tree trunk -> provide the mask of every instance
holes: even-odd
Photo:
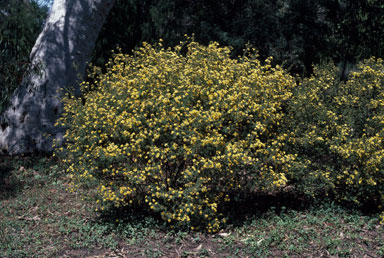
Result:
[[[86,66],[92,53],[99,31],[115,0],[55,0],[45,25],[34,46],[30,55],[32,68],[30,74],[26,75],[22,83],[11,99],[8,107],[1,117],[0,122],[0,150],[11,155],[26,153],[41,152],[48,153],[52,151],[52,143],[54,139],[62,142],[65,129],[53,126],[62,111],[61,97],[64,90],[71,89],[76,95],[80,96],[79,83],[85,72]]]

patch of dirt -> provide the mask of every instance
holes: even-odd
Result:
[[[72,250],[68,250],[62,251],[51,256],[53,258],[53,257],[66,258],[97,258],[112,257],[114,256],[109,256],[112,254],[110,250],[100,249],[89,249],[81,248],[83,249]]]

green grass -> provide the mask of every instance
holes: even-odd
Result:
[[[129,211],[119,210],[110,211],[103,214],[95,213],[90,205],[83,201],[78,194],[66,191],[69,180],[59,167],[54,159],[47,157],[16,157],[0,156],[0,257],[111,257],[115,256],[130,257],[314,257],[384,257],[384,227],[378,223],[378,214],[367,215],[355,210],[347,209],[331,203],[309,204],[288,193],[280,193],[272,195],[259,195],[242,203],[233,203],[226,208],[230,219],[229,225],[219,233],[210,235],[199,232],[178,231],[169,229],[157,217],[137,209]]]

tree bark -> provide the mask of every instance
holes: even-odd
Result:
[[[24,80],[11,99],[8,107],[0,119],[0,150],[11,155],[38,152],[49,153],[53,151],[52,144],[54,139],[62,143],[65,129],[53,126],[62,111],[61,97],[64,91],[70,89],[78,96],[80,95],[79,82],[85,73],[87,62],[91,56],[98,34],[115,0],[55,0],[43,30],[40,34],[33,48],[30,56],[31,62],[31,72],[25,76]]]

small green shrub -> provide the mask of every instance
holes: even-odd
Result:
[[[292,95],[291,91],[296,81],[279,67],[271,67],[269,58],[263,66],[255,55],[247,55],[237,59],[230,59],[230,48],[213,43],[208,46],[202,46],[192,40],[181,44],[172,49],[164,49],[160,43],[154,47],[146,44],[131,55],[116,54],[114,60],[108,63],[106,73],[96,75],[99,70],[95,69],[96,84],[83,83],[84,99],[77,99],[69,95],[65,99],[65,112],[58,124],[69,128],[65,136],[66,148],[60,148],[67,171],[72,176],[74,188],[91,184],[97,189],[100,209],[137,204],[142,205],[160,214],[164,220],[174,225],[194,229],[205,227],[209,233],[216,231],[225,220],[219,209],[232,192],[248,192],[260,190],[270,190],[286,185],[286,173],[295,156],[285,153],[283,144],[287,136],[283,127],[286,105]]]
[[[304,190],[313,194],[332,192],[339,200],[360,205],[375,205],[380,208],[384,201],[384,147],[383,143],[384,131],[384,68],[382,59],[371,58],[359,64],[356,71],[351,73],[349,81],[341,82],[337,79],[338,70],[331,64],[315,68],[314,74],[309,78],[303,79],[294,92],[294,97],[290,103],[288,122],[292,137],[289,140],[290,150],[296,153],[299,157],[294,165],[289,178],[301,186]]]

